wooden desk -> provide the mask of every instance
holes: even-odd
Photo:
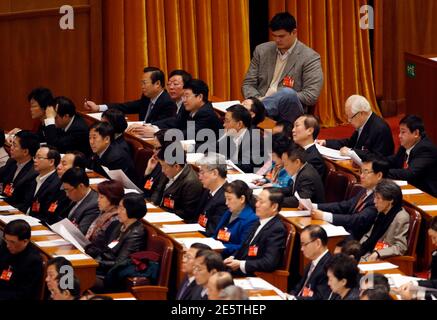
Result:
[[[137,300],[135,296],[132,293],[128,292],[124,292],[122,293],[114,293],[102,294],[100,295],[105,296],[113,298],[113,300]]]

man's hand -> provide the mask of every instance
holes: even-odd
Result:
[[[322,146],[326,146],[326,140],[315,140],[316,143]]]
[[[373,252],[369,257],[368,255],[367,261],[369,262],[373,262],[377,261],[379,257],[377,253],[375,252]]]
[[[126,130],[126,132],[140,137],[143,138],[153,138],[154,134],[156,131],[156,130],[153,126],[147,125],[135,124],[131,124]]]
[[[49,106],[47,107],[45,112],[47,120],[49,118],[55,118],[57,114],[57,113],[54,108],[53,106]]]
[[[148,161],[147,167],[145,171],[145,175],[150,175],[152,172],[156,167],[158,163],[158,160],[156,156],[154,155],[152,155],[152,156]]]
[[[232,270],[235,271],[239,269],[240,267],[240,260],[238,260],[234,259],[232,256],[224,260],[224,264]]]
[[[312,219],[319,220],[323,220],[323,213],[322,211],[317,209],[313,209],[311,212],[311,215]]]
[[[412,300],[413,298],[413,294],[411,289],[413,285],[411,282],[403,285],[397,290],[394,291],[402,297],[402,300]]]
[[[347,147],[342,147],[340,150],[340,154],[343,156],[349,156],[349,153],[351,149]]]
[[[99,106],[94,102],[92,101],[85,101],[84,106],[85,110],[92,112],[99,112],[100,110]]]

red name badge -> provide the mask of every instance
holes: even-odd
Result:
[[[172,209],[174,209],[174,200],[168,197],[165,197],[163,202],[165,207]]]
[[[53,203],[52,202],[48,210],[49,213],[55,213],[56,210],[58,205],[58,202],[57,201]]]
[[[251,246],[249,247],[248,256],[251,257],[256,257],[257,255],[258,250],[258,246]]]
[[[206,214],[201,214],[198,219],[198,221],[199,225],[200,225],[205,228],[207,224],[208,218],[207,219]]]
[[[383,241],[378,241],[375,246],[375,249],[373,250],[379,250],[389,247],[388,243],[387,243]]]
[[[14,189],[12,184],[7,184],[5,188],[4,189],[4,194],[9,197],[11,197],[13,195]]]
[[[226,229],[222,229],[218,232],[217,239],[223,241],[228,242],[231,236],[231,233],[230,232],[225,230]]]
[[[283,84],[282,82],[283,87],[293,88],[294,86],[294,78],[290,76],[285,76],[283,80]]]
[[[34,201],[32,204],[32,208],[31,211],[34,212],[39,213],[40,209],[40,203],[38,201]]]
[[[273,172],[271,171],[266,175],[266,179],[270,180],[271,182],[273,177]]]
[[[154,182],[153,179],[153,178],[149,179],[148,179],[145,184],[144,187],[145,190],[151,190],[152,187]]]
[[[0,277],[0,280],[9,281],[10,281],[11,277],[12,277],[13,273],[10,269],[6,270],[3,270]]]
[[[314,293],[310,288],[306,287],[304,287],[302,291],[302,296],[305,297],[312,297]]]

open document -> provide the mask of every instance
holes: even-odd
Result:
[[[191,237],[184,237],[180,238],[175,238],[175,240],[182,244],[185,248],[190,248],[193,243],[201,243],[207,245],[213,250],[220,250],[225,249],[225,247],[222,242],[217,240],[213,238],[209,238]]]
[[[102,166],[103,169],[106,173],[112,180],[116,180],[122,183],[124,188],[129,189],[133,189],[137,191],[142,194],[143,193],[141,189],[136,186],[126,175],[121,169],[111,170],[104,166]]]
[[[303,205],[305,208],[307,210],[311,212],[314,208],[313,204],[312,203],[311,199],[302,199],[299,195],[297,191],[296,190],[294,196],[298,199],[299,203]]]
[[[85,252],[85,247],[91,243],[74,224],[66,218],[59,222],[54,224],[50,226],[51,231],[52,230],[68,241],[72,244],[78,249],[82,252]]]
[[[258,186],[253,183],[254,181],[258,180],[263,179],[263,176],[251,173],[242,173],[240,174],[228,174],[227,176],[227,180],[228,182],[232,182],[238,180],[244,181],[251,189],[257,189],[262,188],[262,186]]]
[[[216,102],[212,103],[213,108],[214,108],[224,113],[226,113],[226,110],[230,107],[237,104],[240,104],[240,101],[236,100],[232,101]]]
[[[337,150],[322,146],[318,144],[316,144],[316,146],[319,152],[324,156],[329,159],[334,160],[349,160],[352,158],[349,156],[343,156],[341,155],[339,150]]]
[[[354,163],[360,167],[362,166],[362,161],[361,159],[353,149],[350,149],[348,153]]]

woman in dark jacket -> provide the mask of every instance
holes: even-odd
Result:
[[[326,266],[328,280],[328,284],[332,291],[328,299],[329,300],[359,300],[359,285],[358,281],[359,275],[359,270],[357,266],[357,262],[351,257],[341,253],[332,257]]]
[[[102,113],[101,121],[110,123],[114,129],[114,134],[115,132],[113,144],[125,151],[127,155],[132,155],[132,151],[130,147],[124,138],[124,132],[128,126],[124,113],[122,111],[115,109],[109,109]]]

